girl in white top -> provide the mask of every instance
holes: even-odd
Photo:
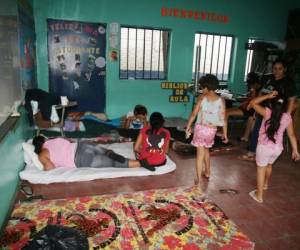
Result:
[[[229,142],[228,141],[227,134],[227,127],[224,121],[225,117],[225,104],[224,99],[216,94],[215,91],[218,88],[219,82],[216,76],[208,74],[200,78],[199,83],[203,90],[203,94],[199,96],[196,104],[189,118],[188,123],[186,129],[186,134],[188,138],[191,134],[192,130],[191,129],[192,124],[197,116],[192,143],[197,149],[196,167],[197,179],[195,180],[195,184],[199,184],[202,172],[203,166],[204,164],[205,166],[204,176],[209,179],[210,175],[210,157],[209,150],[213,145],[216,132],[218,126],[223,127],[223,138],[225,143]]]

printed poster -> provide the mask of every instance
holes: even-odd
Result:
[[[77,111],[82,111],[105,112],[105,87],[106,65],[105,48],[106,50],[106,24],[60,20],[48,19],[48,42],[49,76],[49,91],[60,96],[67,96],[69,100],[78,101]]]

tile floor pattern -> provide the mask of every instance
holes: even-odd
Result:
[[[239,229],[251,238],[256,244],[255,250],[292,250],[300,249],[300,162],[294,163],[290,158],[290,153],[285,152],[275,165],[269,189],[265,194],[264,203],[260,204],[256,202],[249,197],[248,193],[255,188],[256,180],[256,168],[254,162],[239,161],[236,157],[246,151],[240,149],[230,152],[216,155],[211,158],[212,172],[210,180],[202,179],[202,185],[209,198],[221,207],[228,216],[231,219],[241,228]],[[175,172],[159,176],[121,178],[115,179],[98,180],[86,182],[67,184],[34,185],[34,195],[44,194],[47,198],[52,199],[74,196],[84,196],[88,195],[138,191],[142,190],[180,186],[192,186],[195,173],[194,165],[196,159],[192,157],[184,157],[180,156],[171,150],[170,157],[177,163],[177,169]],[[226,188],[231,188],[239,190],[240,194],[236,195],[230,194],[221,194],[218,190]]]

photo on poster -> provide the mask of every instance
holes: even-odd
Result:
[[[117,62],[118,60],[118,50],[116,50],[112,49],[111,51],[110,49],[110,60],[113,62]]]

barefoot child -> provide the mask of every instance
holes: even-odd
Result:
[[[266,95],[258,97],[251,101],[250,105],[255,109],[255,111],[263,117],[262,124],[259,133],[258,143],[256,151],[257,177],[257,190],[252,190],[249,194],[256,202],[263,203],[263,190],[267,189],[272,170],[272,166],[273,164],[283,151],[283,134],[286,129],[292,148],[292,160],[299,160],[299,154],[297,148],[297,143],[293,127],[291,115],[286,112],[286,106],[283,99],[277,97],[278,93],[277,91],[273,91]],[[270,108],[261,106],[261,102],[271,99]]]
[[[200,78],[199,83],[203,90],[203,94],[199,97],[195,106],[189,118],[186,130],[186,135],[190,136],[192,131],[191,126],[197,116],[197,118],[194,130],[194,134],[193,138],[192,143],[197,149],[196,167],[197,179],[195,180],[195,184],[199,184],[204,164],[205,166],[204,176],[209,179],[210,175],[210,159],[209,148],[213,147],[215,135],[217,130],[217,126],[223,127],[223,132],[224,142],[227,143],[228,142],[227,135],[227,129],[225,121],[224,123],[225,115],[225,104],[224,99],[217,95],[214,91],[218,88],[219,82],[216,76],[208,74]]]

